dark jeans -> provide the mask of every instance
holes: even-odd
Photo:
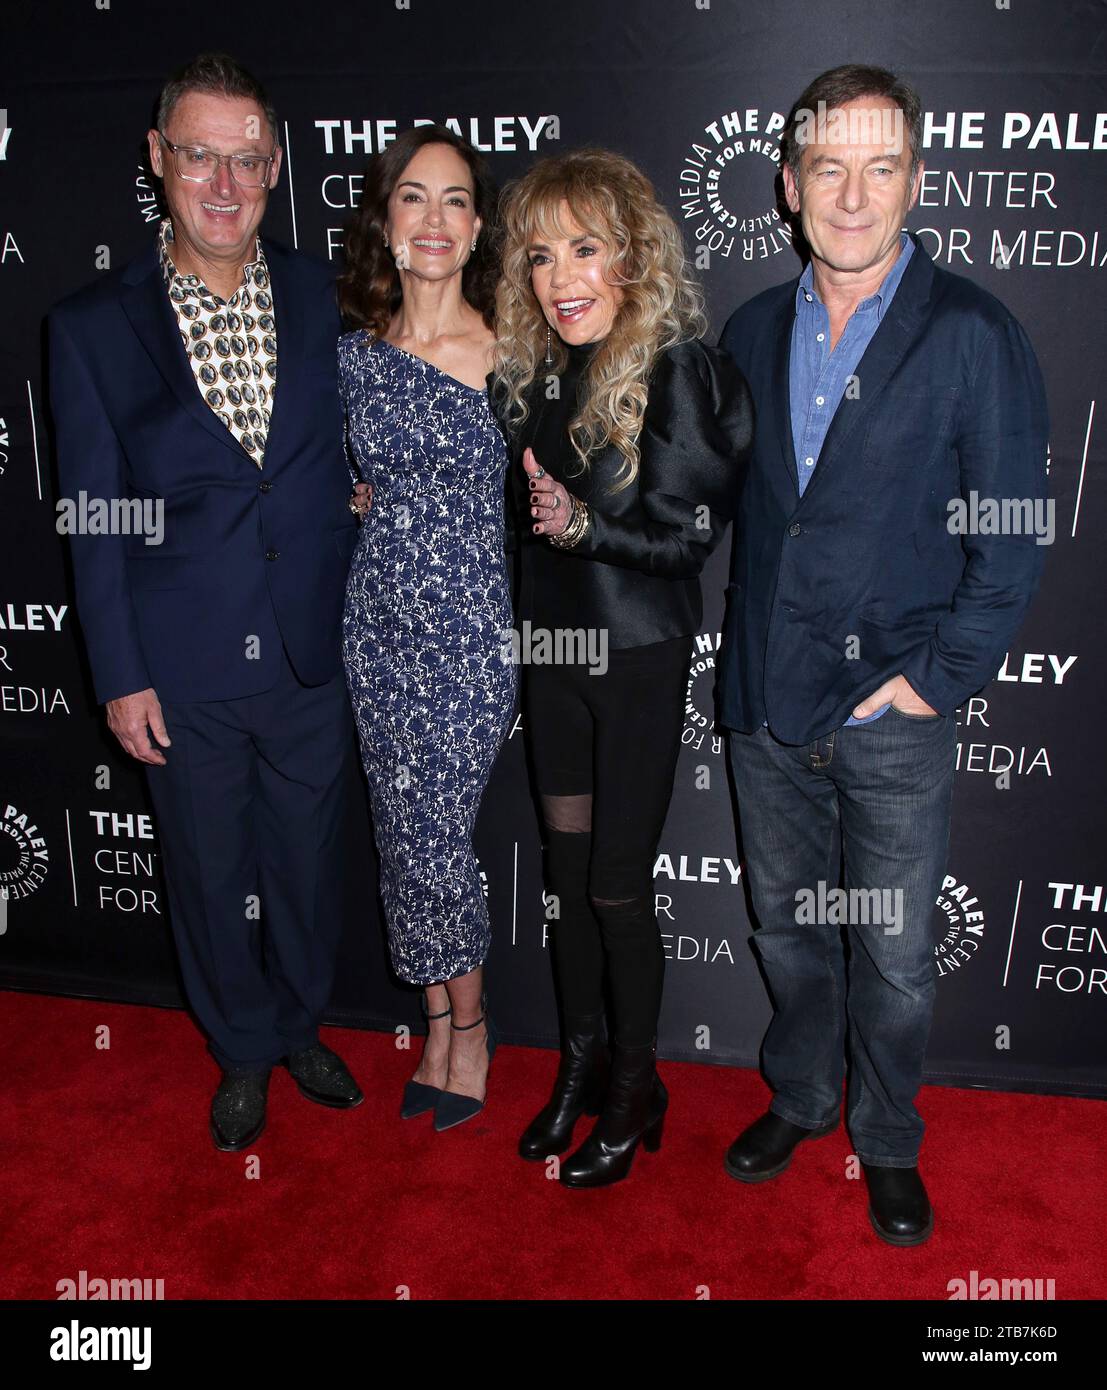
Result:
[[[951,717],[908,716],[892,708],[872,724],[843,728],[807,746],[784,746],[764,728],[751,735],[733,732],[729,741],[749,883],[758,924],[754,939],[766,974],[775,1011],[763,1046],[764,1073],[774,1093],[770,1110],[797,1125],[815,1129],[839,1115],[848,1036],[849,1062],[846,1115],[856,1155],[867,1164],[902,1167],[915,1165],[924,1127],[915,1105],[931,1022],[935,985],[933,915],[947,856],[957,726]],[[840,865],[846,902],[827,897],[839,886]]]

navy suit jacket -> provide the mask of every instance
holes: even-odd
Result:
[[[261,239],[272,282],[279,363],[262,470],[200,396],[153,247],[129,265],[59,303],[49,315],[50,383],[62,497],[162,499],[165,532],[161,545],[145,545],[143,535],[72,535],[77,605],[99,702],[153,687],[161,700],[204,701],[232,699],[269,690],[278,678],[282,640],[298,677],[307,685],[323,684],[340,670],[340,626],[346,576],[358,528],[347,506],[349,489],[335,347],[340,327],[332,274],[326,264]]]
[[[803,497],[799,496],[790,417],[789,358],[798,278],[756,296],[732,316],[721,337],[751,385],[757,416],[754,452],[739,507],[720,661],[720,720],[727,727],[749,733],[765,723],[785,744],[806,744],[842,726],[856,706],[886,680],[902,673],[925,702],[946,716],[995,676],[1038,583],[1043,553],[1033,535],[958,534],[949,530],[951,498],[1044,499],[1048,422],[1044,386],[1032,348],[1021,326],[997,299],[968,280],[935,266],[915,237],[916,246],[897,291],[856,369],[857,387],[842,399]]]

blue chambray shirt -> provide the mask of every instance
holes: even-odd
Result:
[[[877,290],[857,305],[831,354],[829,314],[813,289],[812,267],[810,261],[799,281],[796,294],[796,314],[791,341],[789,372],[792,435],[796,459],[798,490],[802,496],[815,469],[829,426],[860,360],[890,304],[915,247],[906,233],[901,232],[901,253]],[[850,715],[845,727],[872,722],[890,707],[886,704],[871,715],[859,720]]]

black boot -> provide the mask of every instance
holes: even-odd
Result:
[[[768,1180],[780,1174],[790,1165],[795,1148],[803,1141],[828,1135],[836,1130],[839,1122],[836,1118],[815,1129],[801,1127],[769,1111],[745,1129],[731,1145],[725,1157],[725,1166],[728,1174],[739,1181],[754,1183]]]
[[[656,1071],[656,1039],[649,1045],[627,1049],[616,1042],[613,1049],[611,1073],[607,1097],[599,1118],[587,1140],[561,1167],[560,1182],[571,1187],[596,1187],[620,1181],[628,1175],[640,1139],[648,1151],[656,1151],[660,1145],[668,1094]]]
[[[571,1144],[574,1127],[582,1114],[599,1115],[603,1101],[609,1068],[609,1059],[603,1039],[604,1014],[580,1017],[566,1028],[560,1061],[551,1098],[523,1133],[518,1148],[520,1155],[527,1160],[541,1160],[551,1155],[563,1153]]]
[[[933,1231],[934,1214],[917,1167],[888,1167],[862,1163],[869,1193],[869,1217],[874,1230],[886,1242],[900,1247],[924,1243]]]

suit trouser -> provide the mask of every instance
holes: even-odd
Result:
[[[850,1063],[847,1097],[848,1129],[858,1157],[866,1164],[913,1167],[925,1127],[913,1103],[920,1084],[935,995],[935,905],[947,859],[957,726],[951,717],[910,717],[892,708],[871,724],[842,728],[806,746],[783,745],[763,727],[754,734],[732,733],[729,742],[749,884],[758,926],[753,939],[767,977],[775,1012],[763,1043],[763,1071],[774,1092],[771,1111],[805,1128],[818,1128],[840,1114],[847,1041]]]
[[[302,686],[283,651],[277,684],[261,694],[226,701],[161,703],[169,739],[165,766],[146,766],[159,832],[173,929],[187,998],[220,1065],[265,1069],[289,1053],[317,1042],[319,1019],[329,1000],[341,927],[341,833],[354,746],[352,720],[342,671],[322,686]]]

